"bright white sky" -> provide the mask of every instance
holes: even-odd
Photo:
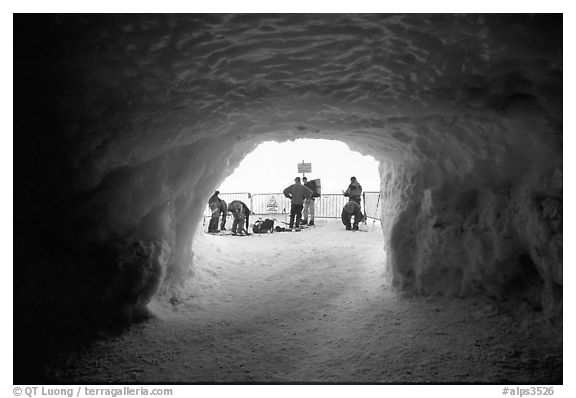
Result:
[[[244,192],[257,193],[271,193],[282,192],[284,188],[294,183],[293,179],[297,176],[303,177],[298,172],[297,164],[303,161],[312,164],[312,173],[306,173],[306,177],[310,180],[317,178],[321,179],[322,193],[340,193],[348,187],[351,176],[355,176],[365,191],[380,191],[380,179],[378,169],[378,163],[372,156],[364,156],[356,151],[351,151],[347,145],[340,141],[312,139],[299,139],[282,143],[272,142],[265,142],[260,145],[242,161],[234,173],[225,180],[217,189],[222,193]]]

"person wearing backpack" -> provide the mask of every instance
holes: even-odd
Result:
[[[303,204],[305,199],[311,198],[313,192],[309,188],[302,185],[300,177],[297,177],[294,179],[295,183],[286,188],[283,192],[284,196],[291,200],[291,207],[289,227],[292,230],[300,231],[300,223],[302,215]]]
[[[315,183],[312,181],[308,182],[307,178],[303,176],[302,181],[304,186],[309,188],[313,193],[310,198],[305,199],[303,209],[303,219],[300,225],[307,225],[314,226],[315,206]],[[310,222],[308,222],[308,215],[310,215]]]
[[[249,235],[248,231],[249,219],[250,211],[246,204],[239,200],[233,200],[228,206],[228,211],[231,212],[233,216],[232,235]],[[246,222],[246,229],[244,229],[244,222]]]
[[[345,197],[349,197],[349,199],[361,204],[362,187],[361,186],[358,182],[356,178],[354,176],[350,178],[351,182],[346,191],[342,192]]]
[[[349,200],[343,208],[341,216],[342,222],[346,226],[346,230],[359,230],[359,224],[363,219],[363,217],[360,204],[351,198]],[[354,223],[352,227],[351,220],[354,216]]]

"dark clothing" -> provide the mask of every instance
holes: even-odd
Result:
[[[313,180],[305,183],[304,185],[312,191],[312,200],[315,200],[315,198],[320,196],[320,195],[315,193],[316,191],[316,184],[314,180]]]
[[[289,228],[299,228],[302,216],[302,210],[304,206],[304,200],[311,199],[313,191],[308,188],[297,181],[296,183],[286,188],[283,192],[285,196],[291,200],[291,207]]]
[[[247,233],[249,224],[249,219],[250,211],[248,207],[242,201],[236,200],[231,202],[228,206],[228,210],[233,214],[234,219],[232,229],[232,233],[242,233],[243,231]],[[244,230],[243,225],[246,221],[246,227]]]
[[[290,228],[299,228],[301,220],[302,214],[303,204],[291,204],[290,220],[289,227]]]
[[[245,218],[246,231],[248,231],[249,227],[249,225],[250,209],[246,206],[248,205],[244,204],[243,209],[243,211]]]
[[[210,197],[208,201],[208,205],[210,206],[214,203],[219,204],[217,203],[221,200],[218,197],[218,193],[215,193]]]
[[[218,226],[219,216],[219,212],[216,216],[213,214],[209,222],[208,232],[210,233],[214,232],[218,232]]]
[[[349,199],[354,201],[358,203],[359,205],[361,202],[362,188],[361,186],[357,181],[353,181],[348,187],[344,194],[344,196],[349,197]]]
[[[232,233],[234,234],[238,234],[242,233],[247,230],[243,229],[244,220],[245,222],[245,217],[243,213],[241,212],[233,212],[233,216]]]
[[[343,223],[346,227],[347,231],[352,229],[357,230],[359,229],[358,225],[363,219],[363,217],[360,204],[351,198],[350,198],[349,202],[343,207],[341,218]],[[351,227],[351,218],[354,217],[354,223]]]
[[[212,213],[211,218],[209,223],[208,232],[218,232],[221,229],[225,229],[225,227],[227,212],[226,202],[223,200],[218,198],[217,195],[213,195],[209,201],[209,205]],[[222,214],[222,220],[220,229],[218,226],[219,220]]]
[[[220,200],[216,193],[209,199],[208,204],[211,211],[211,218],[209,223],[208,232],[210,233],[218,231],[218,223],[220,215]]]
[[[311,198],[313,192],[308,188],[302,185],[302,184],[298,182],[293,184],[285,189],[283,193],[286,197],[291,199],[291,204],[296,204],[303,205],[305,199]]]

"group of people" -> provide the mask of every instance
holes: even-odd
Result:
[[[232,235],[248,235],[250,210],[245,203],[239,200],[234,200],[227,206],[226,202],[218,197],[220,191],[216,191],[209,199],[208,204],[211,211],[211,218],[209,223],[208,232],[211,233],[215,233],[226,230],[225,226],[228,212],[232,213],[233,218],[232,231]],[[220,224],[219,223],[220,216],[222,218]]]
[[[296,177],[293,184],[284,189],[283,193],[291,202],[289,229],[295,231],[299,231],[301,225],[314,225],[315,208],[315,201],[316,197],[313,184],[305,178]],[[212,213],[209,225],[208,232],[213,233],[226,230],[225,226],[227,214],[231,212],[233,216],[232,235],[248,235],[250,209],[241,200],[234,200],[227,206],[225,200],[218,198],[219,190],[207,201]],[[347,230],[359,230],[359,224],[363,219],[361,204],[362,188],[355,177],[351,177],[351,182],[346,191],[342,194],[350,199],[342,209],[341,219]],[[220,216],[222,218],[219,225]]]
[[[301,225],[314,225],[314,199],[312,187],[305,176],[301,181],[300,177],[296,177],[293,184],[286,188],[282,193],[291,200],[291,205],[289,229],[298,231]],[[361,209],[361,204],[362,188],[355,177],[351,177],[351,182],[346,191],[343,191],[343,195],[349,198],[348,202],[343,208],[341,216],[342,221],[347,230],[359,230],[359,224],[363,219],[363,215]],[[305,215],[302,221],[302,211]],[[308,215],[310,215],[310,222],[308,222]],[[353,225],[350,224],[353,218]]]

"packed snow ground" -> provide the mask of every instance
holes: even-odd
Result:
[[[47,372],[48,379],[62,383],[211,383],[240,382],[244,383],[353,382],[386,383],[500,383],[514,381],[534,384],[561,380],[561,347],[554,346],[534,328],[529,331],[518,328],[516,321],[487,300],[428,297],[409,297],[393,292],[385,283],[383,239],[379,224],[369,221],[360,232],[346,231],[339,220],[317,220],[317,226],[293,233],[288,232],[241,237],[206,235],[201,232],[194,242],[196,274],[189,286],[190,296],[178,303],[151,305],[158,317],[133,327],[122,335],[108,338],[55,359]]]

